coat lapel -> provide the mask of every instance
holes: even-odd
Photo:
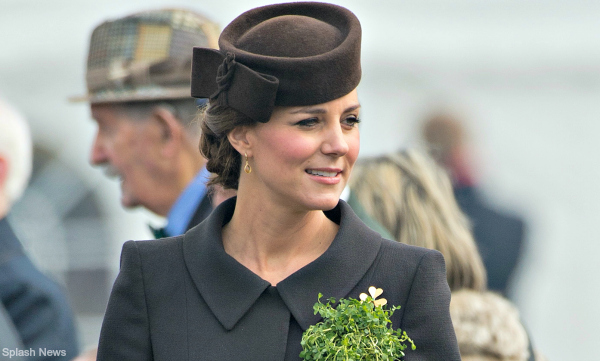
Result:
[[[330,247],[322,256],[287,278],[277,285],[280,295],[303,330],[316,323],[320,320],[320,316],[314,314],[313,305],[317,301],[318,293],[323,293],[323,300],[334,297],[338,300],[348,295],[365,275],[377,257],[381,244],[381,235],[367,227],[354,213],[348,204],[341,199],[337,207],[325,214],[334,221],[339,220],[339,230]]]
[[[235,207],[235,199],[229,199],[216,208],[204,222],[188,231],[184,236],[183,246],[184,250],[184,260],[192,278],[203,299],[225,329],[231,330],[239,320],[252,306],[259,297],[270,284],[239,263],[225,252],[222,244],[221,231],[222,226],[230,220]]]
[[[344,201],[340,200],[339,204],[332,210],[324,213],[332,220],[340,225],[338,233],[327,251],[317,259],[279,283],[276,288],[284,302],[303,330],[320,320],[320,315],[313,315],[313,306],[320,291],[326,299],[333,296],[337,299],[347,296],[363,277],[376,259],[381,245],[381,236],[367,227]],[[206,221],[188,231],[184,236],[184,260],[194,282],[204,300],[222,325],[229,331],[244,316],[270,284],[239,263],[225,252],[222,245],[221,229],[232,217],[235,206],[235,197],[224,202],[212,212]]]

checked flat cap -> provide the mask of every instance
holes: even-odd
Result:
[[[123,18],[107,21],[96,27],[92,33],[87,63],[86,79],[88,94],[84,96],[71,98],[72,101],[88,101],[92,103],[104,103],[186,98],[190,97],[190,81],[193,46],[216,48],[219,34],[219,26],[198,13],[181,9],[163,9],[137,13]]]

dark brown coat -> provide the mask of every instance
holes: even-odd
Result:
[[[450,292],[446,281],[444,260],[439,252],[405,245],[384,239],[363,224],[344,201],[326,215],[341,226],[329,249],[316,260],[279,283],[274,287],[240,264],[223,250],[220,228],[231,219],[235,205],[235,198],[223,203],[202,223],[182,236],[147,242],[127,242],[123,248],[120,273],[113,288],[101,332],[98,360],[247,360],[256,361],[279,360],[299,360],[301,333],[320,319],[312,311],[319,292],[326,298],[357,297],[372,285],[383,288],[388,304],[401,306],[392,319],[394,326],[404,329],[418,346],[416,351],[408,350],[405,360],[455,361],[461,360],[449,313]]]

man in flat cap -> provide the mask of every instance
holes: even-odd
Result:
[[[216,47],[219,33],[218,26],[203,16],[193,12],[179,9],[166,9],[136,13],[126,17],[105,22],[94,29],[91,37],[86,76],[88,95],[79,100],[89,100],[92,116],[99,127],[91,151],[91,164],[105,167],[105,173],[111,177],[118,177],[121,183],[121,204],[127,208],[141,206],[167,219],[166,228],[153,230],[157,238],[180,235],[203,220],[213,210],[205,184],[209,176],[205,168],[205,160],[198,151],[200,129],[195,120],[199,103],[190,96],[190,83],[192,52],[194,46]]]

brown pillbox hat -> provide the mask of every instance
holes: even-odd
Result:
[[[274,106],[296,106],[320,104],[342,97],[357,87],[361,77],[360,55],[361,29],[359,21],[353,13],[342,7],[332,4],[313,2],[299,2],[264,6],[247,11],[232,21],[223,31],[219,39],[219,50],[194,47],[191,96],[198,98],[209,98],[219,104],[231,107],[259,122],[268,122]]]
[[[105,103],[190,98],[190,82],[192,55],[192,48],[199,45],[216,48],[219,34],[219,26],[200,14],[185,9],[161,9],[136,13],[122,18],[106,21],[95,28],[91,37],[87,63],[86,80],[88,91],[86,96],[70,98],[74,101],[88,101],[92,103]]]

